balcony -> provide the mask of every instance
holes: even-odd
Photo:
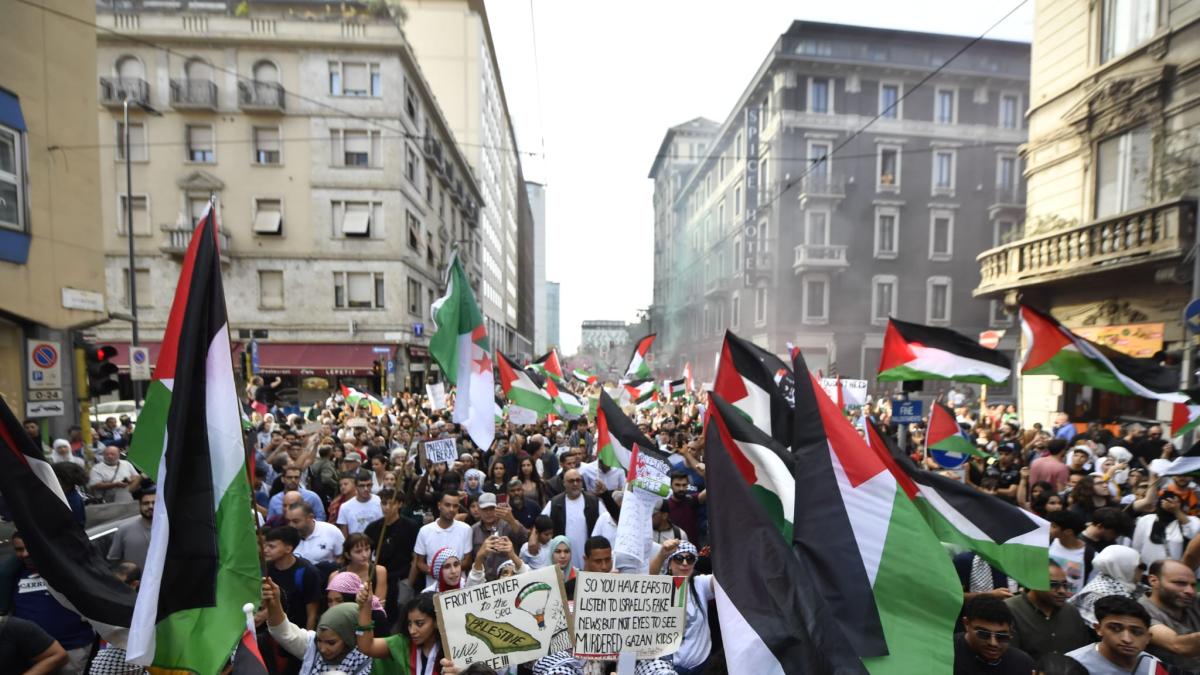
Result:
[[[239,97],[239,107],[243,112],[254,113],[283,113],[285,109],[285,91],[279,83],[267,82],[247,82],[243,81],[238,83]]]
[[[728,275],[709,279],[706,281],[704,297],[707,299],[712,299],[729,296],[732,292],[742,284],[742,276],[735,276]]]
[[[206,110],[216,112],[218,103],[217,88],[213,81],[188,79],[172,79],[170,83],[170,98],[172,107],[178,110]]]
[[[803,177],[800,182],[799,193],[799,200],[804,201],[811,198],[840,199],[845,198],[845,179],[839,175],[827,173],[815,173]]]
[[[1027,237],[1012,243],[985,251],[977,257],[981,271],[981,283],[972,293],[976,296],[991,295],[1014,289],[1121,269],[1178,258],[1186,254],[1194,241],[1195,201],[1181,199],[1135,210],[1076,226]]]
[[[194,226],[187,224],[163,224],[160,229],[167,235],[167,239],[160,247],[161,251],[169,255],[182,257],[186,252],[192,238]],[[218,230],[218,243],[222,263],[229,263],[229,252],[231,240],[228,232],[222,228]]]
[[[132,103],[144,105],[149,105],[149,84],[145,79],[137,78],[100,77],[100,101],[102,105],[113,107],[122,107],[124,101],[128,100]]]
[[[432,137],[426,136],[423,143],[423,147],[424,153],[428,159],[439,165],[442,163],[442,143],[437,139]]]
[[[795,246],[794,255],[793,271],[797,274],[808,271],[814,271],[847,268],[849,264],[847,257],[847,245],[808,245],[802,244]]]
[[[1025,206],[1025,197],[1024,192],[1019,185],[1013,185],[997,184],[995,187],[994,197],[988,208],[989,212],[989,218],[994,218],[1000,211],[1024,210]]]

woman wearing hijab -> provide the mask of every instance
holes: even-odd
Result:
[[[574,594],[577,571],[572,565],[572,546],[568,537],[564,535],[558,535],[551,539],[548,546],[551,553],[551,561],[559,570],[562,575],[565,590],[568,598],[573,598]]]
[[[688,591],[683,638],[678,650],[670,657],[677,675],[698,675],[706,670],[712,650],[712,637],[709,623],[708,610],[709,603],[714,599],[713,575],[693,575],[699,552],[691,542],[671,539],[664,542],[659,552],[651,561],[650,567],[652,574],[660,571],[678,577],[689,577]]]
[[[1159,498],[1156,512],[1141,516],[1137,519],[1131,545],[1140,555],[1142,563],[1148,566],[1163,558],[1180,559],[1188,541],[1200,534],[1200,519],[1189,515],[1184,511],[1178,498],[1164,491]]]
[[[473,468],[464,471],[464,482],[463,480],[464,491],[468,494],[471,501],[475,501],[483,491],[483,487],[486,477],[483,471]]]
[[[462,573],[461,556],[453,549],[449,547],[444,547],[436,551],[431,561],[431,575],[436,580],[425,588],[424,593],[434,593],[466,587],[466,579]]]
[[[262,590],[263,600],[268,612],[267,622],[270,635],[283,650],[301,660],[300,675],[319,675],[330,672],[341,672],[347,675],[366,675],[371,673],[372,660],[356,648],[355,628],[358,617],[358,608],[352,603],[343,603],[329,609],[318,619],[316,631],[302,629],[288,620],[281,605],[279,588],[269,577],[263,579]]]
[[[1095,574],[1082,590],[1067,600],[1077,609],[1088,626],[1097,624],[1093,606],[1101,598],[1114,595],[1120,595],[1135,600],[1139,597],[1136,591],[1143,567],[1137,550],[1124,546],[1114,544],[1106,547],[1094,557],[1092,563]]]
[[[359,626],[355,628],[358,650],[374,659],[374,675],[447,675],[460,672],[454,668],[452,659],[443,657],[437,625],[435,602],[431,593],[424,593],[410,600],[402,610],[396,632],[386,639],[374,637],[374,624],[370,620],[370,591],[364,587],[357,596]]]

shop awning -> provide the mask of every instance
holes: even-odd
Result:
[[[394,358],[395,346],[363,344],[293,343],[259,342],[258,346],[259,364],[258,372],[265,375],[332,376],[354,376],[371,375],[374,360]],[[129,343],[109,343],[118,349],[113,361],[123,372],[128,370]],[[148,347],[152,366],[157,362],[160,342],[143,342],[142,346]],[[245,343],[236,343],[232,346],[235,369],[240,362],[238,357],[245,347]]]

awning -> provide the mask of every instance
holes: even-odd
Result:
[[[368,376],[372,374],[372,365],[376,360],[393,358],[396,348],[392,345],[306,343],[284,343],[260,342],[258,346],[259,364],[258,373],[263,375],[334,376]],[[109,343],[118,349],[113,361],[123,372],[128,370],[129,343]],[[148,347],[151,365],[157,362],[160,342],[142,342],[141,346]],[[243,343],[235,343],[232,349],[235,368],[239,363],[239,355],[247,346]]]

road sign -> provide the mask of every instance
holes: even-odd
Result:
[[[28,364],[29,379],[28,386],[29,390],[61,389],[61,370],[60,347],[58,342],[42,340],[27,340]]]
[[[257,340],[253,340],[250,342],[251,368],[252,372],[256,374],[260,372],[260,360]]]
[[[395,360],[390,358],[387,362],[387,373],[390,375],[395,373]]]
[[[979,336],[979,341],[980,345],[990,349],[996,349],[996,348],[1006,332],[1005,330],[988,330],[980,333]]]
[[[66,408],[64,401],[30,401],[26,403],[26,417],[31,418],[37,418],[63,416]]]
[[[55,390],[31,390],[28,395],[28,400],[36,402],[57,401],[63,400],[63,390],[59,389]]]
[[[1186,307],[1184,311],[1184,323],[1191,332],[1196,333],[1200,333],[1200,299],[1193,299]]]
[[[129,359],[131,379],[137,381],[149,381],[151,378],[151,370],[149,360],[149,352],[147,348],[143,347],[131,347]]]
[[[922,401],[915,399],[908,399],[894,398],[892,402],[892,421],[899,423],[918,423],[922,421],[923,406]]]
[[[389,347],[379,347],[377,346],[372,348],[373,353],[380,354],[389,354],[393,349]]]
[[[423,336],[424,330],[424,323],[413,323],[413,334],[415,337],[419,337]]]

